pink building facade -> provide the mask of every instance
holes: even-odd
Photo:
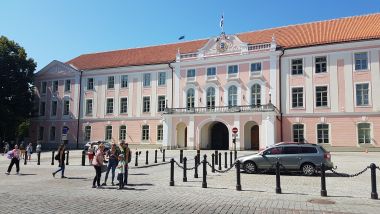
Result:
[[[365,26],[380,18],[378,14],[298,25],[233,35],[224,34],[205,40],[126,50],[83,55],[65,63],[54,61],[37,73],[36,92],[39,115],[33,120],[31,133],[34,140],[46,143],[59,143],[62,139],[62,128],[69,127],[67,138],[70,144],[82,144],[89,141],[113,141],[125,140],[133,147],[153,147],[199,149],[235,149],[242,150],[261,149],[282,141],[304,141],[321,144],[331,147],[348,147],[355,148],[380,147],[380,99],[375,95],[380,93],[380,30],[364,31],[356,26],[356,21]],[[234,144],[232,130],[233,126],[239,129]],[[333,33],[342,28],[349,33]]]

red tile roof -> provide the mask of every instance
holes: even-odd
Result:
[[[273,34],[275,35],[277,44],[285,48],[292,48],[343,42],[373,39],[380,39],[380,13],[352,17],[288,26],[275,28],[251,32],[236,34],[242,41],[250,44],[254,44],[270,42]],[[147,47],[113,51],[89,54],[85,54],[75,58],[66,63],[72,64],[78,68],[84,70],[119,67],[140,65],[166,63],[175,60],[177,51],[179,48],[181,53],[188,53],[195,52],[203,46],[209,40],[198,40],[186,42]]]

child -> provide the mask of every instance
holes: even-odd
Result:
[[[121,153],[118,157],[118,161],[119,161],[117,166],[117,170],[118,174],[117,178],[119,182],[119,187],[118,189],[120,190],[124,188],[124,182],[123,180],[125,168],[125,164],[124,155],[122,154]]]

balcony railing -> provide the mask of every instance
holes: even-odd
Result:
[[[194,114],[215,113],[234,113],[255,112],[277,112],[278,114],[278,110],[273,104],[269,103],[270,104],[262,105],[253,105],[231,106],[226,106],[204,107],[182,108],[166,108],[164,112],[164,114]]]

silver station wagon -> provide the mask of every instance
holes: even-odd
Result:
[[[331,157],[330,153],[325,150],[322,146],[314,144],[302,143],[278,143],[262,151],[257,154],[250,155],[238,158],[241,164],[241,168],[248,173],[257,173],[265,170],[274,169],[277,161],[282,165],[281,169],[284,169],[290,171],[301,171],[305,175],[314,175],[323,162],[327,168],[325,170],[333,168],[333,164],[331,161]]]

